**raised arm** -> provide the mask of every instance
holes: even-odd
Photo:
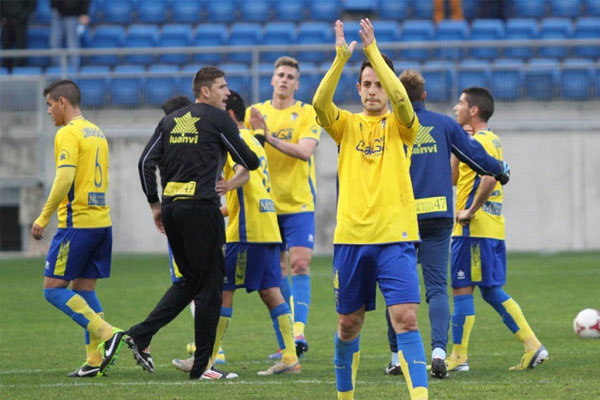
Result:
[[[356,41],[352,41],[349,46],[346,42],[343,29],[343,23],[339,20],[335,21],[336,52],[336,56],[331,66],[326,74],[323,78],[313,98],[313,106],[316,112],[318,123],[323,127],[331,126],[335,121],[339,114],[339,110],[333,102],[334,93],[342,73],[344,67],[347,61],[351,56],[356,45]]]
[[[408,128],[413,127],[416,119],[414,111],[405,89],[399,79],[386,63],[377,47],[375,38],[374,29],[371,22],[368,18],[360,20],[361,29],[359,33],[363,42],[365,55],[370,62],[391,102],[393,112],[399,122]]]

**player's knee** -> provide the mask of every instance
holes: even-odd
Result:
[[[490,305],[497,305],[501,304],[510,297],[503,291],[502,287],[480,287],[480,291],[483,299]]]
[[[397,314],[392,316],[392,324],[395,328],[396,331],[408,331],[417,330],[418,328],[417,318],[417,314],[415,310],[409,309]]]
[[[360,330],[362,323],[362,317],[355,315],[340,315],[338,319],[338,330],[340,339],[345,340],[350,340],[354,339]]]
[[[291,267],[292,272],[296,275],[301,275],[308,274],[309,272],[310,267],[309,263],[309,259],[302,257],[304,258],[300,258],[292,260]]]

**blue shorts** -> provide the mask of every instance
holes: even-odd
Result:
[[[306,247],[312,249],[314,248],[314,235],[315,231],[314,212],[301,212],[303,213],[277,215],[282,240],[281,251],[286,251],[291,247]]]
[[[333,272],[333,283],[337,313],[346,314],[356,311],[365,305],[365,311],[375,310],[376,294],[376,281],[378,283],[387,305],[410,303],[420,303],[420,290],[417,269],[417,261],[414,243],[409,242],[375,245],[334,245]]]
[[[168,243],[169,262],[170,272],[172,283],[176,283],[182,279],[182,275],[175,261],[172,251],[171,247]]]
[[[59,228],[53,238],[47,256],[44,271],[44,276],[70,281],[77,278],[99,279],[109,277],[111,272],[112,226],[103,228]]]
[[[279,249],[279,244],[253,244],[236,242],[236,243],[226,243],[225,259],[226,269],[223,290],[234,290],[237,288],[246,288],[247,292],[275,287],[279,287],[282,279],[281,273]]]
[[[506,283],[506,252],[504,240],[485,238],[459,237],[453,237],[451,247],[451,280],[453,288],[472,286],[481,286],[485,287],[502,286]]]

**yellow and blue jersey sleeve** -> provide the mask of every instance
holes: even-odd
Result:
[[[488,238],[505,240],[505,220],[502,214],[503,196],[503,186],[497,182],[491,195],[483,205],[475,214],[466,227],[456,223],[453,232],[453,236],[458,236]],[[462,210],[470,207],[476,194],[482,177],[474,171],[466,164],[461,162],[459,165],[459,176],[457,184],[457,191],[456,210]],[[489,155],[499,160],[503,160],[502,148],[499,138],[491,131],[480,131],[473,136],[484,148]]]
[[[316,185],[316,175],[313,155],[306,161],[289,156],[270,145],[266,145],[265,150],[271,173],[272,196],[276,206],[277,214],[290,214],[304,212],[311,212],[315,210]],[[308,138],[320,142],[321,127],[316,123],[316,115],[312,105],[297,101],[291,106],[285,109],[277,109],[273,106],[271,100],[254,105],[265,118],[270,134],[281,140],[296,144],[302,139]],[[249,108],[246,113],[245,125],[249,127]]]
[[[247,129],[241,129],[240,133],[244,141],[260,160],[260,167],[250,172],[250,180],[240,188],[225,193],[229,216],[226,232],[227,243],[235,242],[254,243],[280,243],[281,239],[274,203],[270,195],[271,189],[269,169],[265,152],[261,145]],[[229,154],[224,169],[224,178],[228,181],[234,174],[235,163]]]
[[[76,118],[58,131],[55,137],[55,157],[57,169],[62,168],[75,168],[75,175],[72,186],[67,195],[60,204],[58,210],[58,227],[93,228],[111,226],[110,211],[106,198],[108,189],[108,165],[109,159],[107,139],[102,131],[94,124],[82,118]]]

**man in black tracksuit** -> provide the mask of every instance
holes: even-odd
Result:
[[[194,365],[190,373],[190,379],[211,379],[228,378],[213,373],[203,377],[214,342],[222,300],[222,288],[224,273],[224,261],[223,248],[225,241],[224,220],[219,210],[220,198],[216,191],[216,185],[229,152],[237,163],[249,170],[255,170],[259,165],[259,160],[240,138],[238,129],[226,112],[225,105],[229,90],[222,71],[214,67],[204,67],[196,73],[193,84],[196,103],[179,109],[165,116],[159,123],[139,160],[139,171],[143,189],[149,202],[157,228],[166,234],[179,270],[183,276],[182,280],[173,284],[145,320],[129,329],[126,341],[138,362],[145,369],[152,372],[154,368],[148,347],[154,334],[178,315],[193,299],[196,308],[194,325],[196,349]],[[157,192],[155,170],[158,165],[162,188],[162,205]]]

